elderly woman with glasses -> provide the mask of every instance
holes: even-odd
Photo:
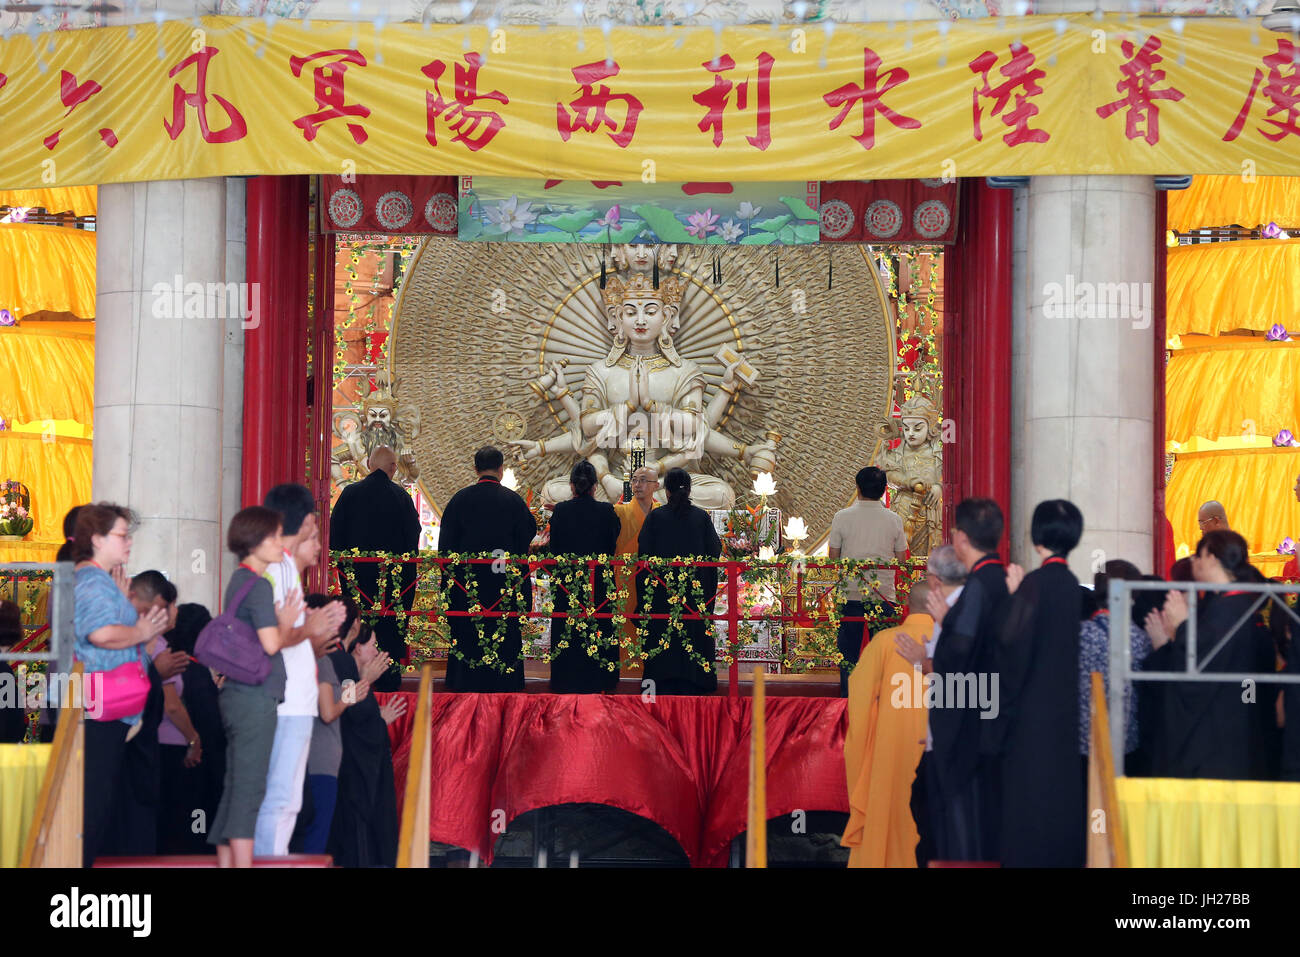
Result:
[[[132,512],[111,503],[83,506],[77,514],[70,558],[76,562],[74,601],[74,657],[84,665],[85,673],[108,672],[136,660],[147,669],[145,646],[166,629],[168,616],[164,609],[155,607],[141,617],[127,596],[124,567],[130,556]],[[128,736],[137,731],[143,714],[137,713],[114,720],[96,720],[94,702],[88,698],[84,727],[83,866],[91,867],[103,844],[115,809],[115,798]],[[103,692],[96,686],[96,699]]]

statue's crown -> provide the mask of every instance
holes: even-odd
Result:
[[[619,307],[627,299],[657,299],[666,305],[679,306],[683,291],[679,281],[674,277],[670,276],[662,278],[657,289],[653,284],[651,278],[643,273],[635,273],[626,277],[615,275],[608,280],[603,291],[604,301],[608,307]]]

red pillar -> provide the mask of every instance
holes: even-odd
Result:
[[[1155,574],[1166,575],[1175,560],[1172,532],[1165,513],[1165,425],[1166,421],[1165,398],[1166,374],[1166,228],[1168,192],[1157,189],[1154,220],[1153,325],[1153,403],[1152,426],[1153,452],[1153,521],[1152,525],[1153,569]]]
[[[1002,549],[1005,554],[1010,527],[1011,491],[1011,327],[1013,190],[991,188],[981,179],[963,179],[957,244],[945,254],[943,354],[944,376],[944,414],[955,426],[955,441],[944,448],[945,525],[951,529],[952,511],[956,503],[967,497],[990,497],[999,503],[1006,519]]]
[[[246,276],[257,321],[244,332],[244,400],[242,470],[242,501],[245,506],[260,504],[269,488],[284,482],[304,482],[305,471],[307,398],[306,378],[309,200],[309,179],[305,176],[283,177],[261,176],[248,179],[246,196],[247,230]]]

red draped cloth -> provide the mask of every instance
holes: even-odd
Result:
[[[476,850],[488,865],[502,825],[532,810],[567,803],[594,803],[616,807],[654,821],[677,840],[694,866],[725,867],[731,841],[746,829],[752,699],[746,698],[661,696],[652,704],[637,696],[526,694],[435,694],[432,699],[430,840]],[[769,697],[766,705],[768,818],[788,815],[797,810],[849,812],[843,752],[846,723],[845,700],[835,698]],[[407,712],[389,726],[399,807],[404,795],[416,702],[414,693],[404,692],[409,698]]]

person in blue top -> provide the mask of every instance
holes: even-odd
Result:
[[[126,508],[110,504],[82,506],[77,516],[70,558],[76,562],[74,600],[74,657],[84,665],[84,673],[107,672],[132,661],[146,662],[144,646],[167,628],[167,611],[156,607],[140,618],[126,595],[127,584],[124,567],[131,553],[133,514]],[[83,866],[90,867],[99,851],[112,815],[125,744],[132,729],[138,727],[140,712],[110,721],[96,719],[95,698],[88,697],[84,729]]]

